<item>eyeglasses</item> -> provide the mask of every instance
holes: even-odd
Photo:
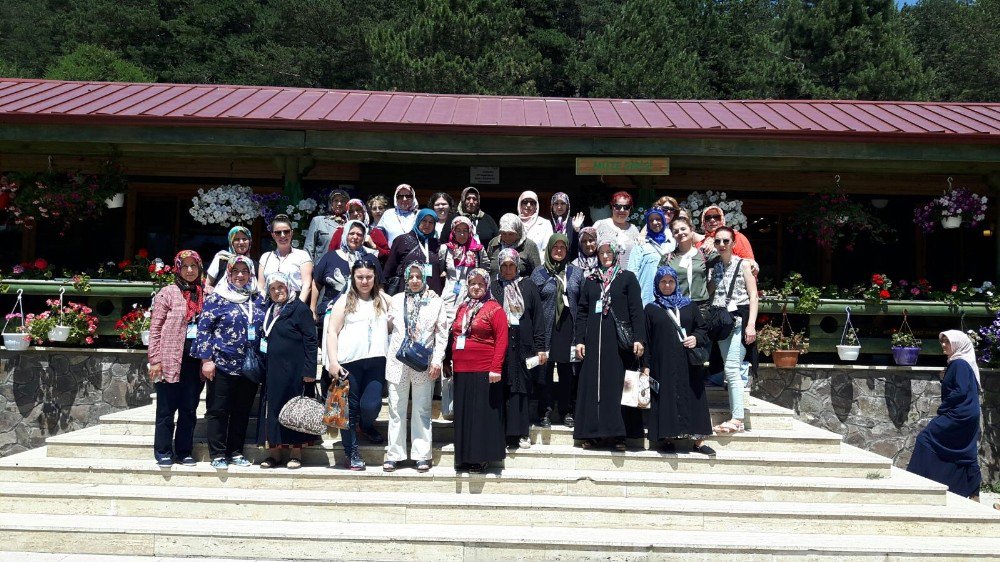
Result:
[[[370,208],[371,211],[376,212],[384,211],[385,209],[385,207],[379,206],[374,206]]]
[[[705,220],[708,221],[720,221],[722,218],[722,216],[718,214],[711,214],[705,216]]]
[[[627,211],[631,210],[632,206],[630,205],[625,205],[615,204],[614,206],[613,204],[613,209],[617,211]]]
[[[725,246],[731,244],[733,240],[727,239],[717,239],[713,242],[717,245],[721,245]]]
[[[274,233],[273,234],[277,236],[286,236],[290,235],[292,231],[290,230],[276,230],[272,232]]]

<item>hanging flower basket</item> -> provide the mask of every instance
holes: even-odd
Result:
[[[800,352],[797,350],[774,350],[772,353],[772,358],[774,363],[777,368],[792,368],[796,366],[799,358]]]
[[[5,324],[2,330],[2,335],[5,349],[12,351],[25,351],[29,346],[31,341],[30,334],[26,333],[25,326],[25,318],[22,298],[23,290],[19,289],[17,293],[17,298],[11,313],[6,316]],[[8,327],[12,319],[16,319],[20,321],[20,326],[13,329],[16,331],[8,332]]]
[[[55,325],[48,332],[48,339],[53,342],[64,342],[68,340],[71,330],[70,326]]]
[[[113,196],[106,199],[105,200],[106,207],[110,209],[122,208],[125,203],[125,193],[118,193]]]
[[[150,335],[150,330],[146,329],[148,330],[142,330],[140,334],[142,343],[145,347],[149,345]]]
[[[943,195],[930,201],[914,210],[914,222],[926,233],[933,233],[938,217],[943,229],[956,229],[964,225],[970,228],[976,228],[985,218],[988,205],[988,198],[977,194],[965,188],[953,188],[953,179],[948,177],[948,188]]]
[[[917,363],[922,342],[914,336],[908,322],[908,311],[904,309],[903,314],[903,321],[898,331],[894,332],[891,338],[891,348],[894,360],[897,365],[904,366],[911,366]]]
[[[895,231],[869,210],[867,205],[851,199],[840,184],[840,176],[837,175],[834,189],[825,193],[811,194],[804,200],[795,215],[790,221],[787,228],[798,240],[811,239],[820,247],[831,251],[842,246],[849,251],[854,250],[858,237],[863,235],[877,243],[884,243],[895,239]]]
[[[861,348],[860,342],[855,329],[851,321],[851,307],[845,307],[846,319],[840,342],[840,344],[836,346],[838,355],[841,360],[848,361],[857,361]]]
[[[759,352],[767,356],[771,356],[777,368],[790,368],[796,366],[799,356],[809,351],[809,341],[805,334],[805,330],[798,332],[793,332],[787,318],[787,304],[782,312],[782,324],[780,328],[769,324],[759,329],[757,336],[757,345]]]
[[[956,229],[960,227],[962,223],[962,216],[943,216],[941,220],[942,227],[945,229]]]

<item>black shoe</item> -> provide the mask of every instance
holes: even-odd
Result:
[[[693,446],[693,451],[699,453],[712,457],[715,457],[717,453],[714,449],[704,444],[700,446]]]
[[[539,420],[537,424],[539,427],[548,429],[552,427],[551,421],[548,414],[542,416]]]
[[[661,442],[659,450],[664,453],[676,453],[676,444],[672,441],[666,440]]]
[[[563,423],[566,427],[571,428],[575,427],[575,421],[572,415],[568,414],[564,416]]]
[[[490,465],[484,462],[485,463],[476,463],[472,464],[469,468],[469,472],[476,473],[485,473]]]
[[[359,427],[358,433],[362,437],[374,445],[384,445],[388,442],[385,437],[378,430],[373,427],[368,429],[363,429]]]

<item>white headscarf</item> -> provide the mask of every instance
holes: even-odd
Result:
[[[539,219],[539,199],[536,193],[532,191],[523,191],[518,200],[518,204],[517,208],[519,217],[523,224],[524,231],[527,231],[531,229]],[[526,199],[534,200],[536,203],[534,213],[530,215],[524,215],[520,204]]]
[[[397,210],[397,214],[407,215],[418,210],[418,205],[415,190],[408,184],[399,184],[395,190],[393,198],[393,204]],[[410,201],[410,206],[407,208],[400,207],[396,197],[400,191],[405,189],[409,191],[413,196]]]
[[[950,363],[957,359],[964,359],[971,367],[974,373],[979,390],[982,391],[982,387],[979,368],[976,359],[974,347],[969,337],[961,331],[957,330],[947,330],[939,334],[939,338],[943,336],[950,342],[952,349],[952,353],[948,357],[947,362]]]
[[[256,283],[255,268],[252,260],[246,256],[238,255],[233,258],[228,264],[224,281],[217,284],[214,289],[214,293],[231,302],[238,304],[244,303],[256,295],[258,291]],[[235,286],[230,280],[230,275],[233,268],[237,263],[243,263],[249,268],[249,279],[247,284],[242,287]]]

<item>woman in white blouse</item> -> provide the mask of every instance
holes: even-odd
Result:
[[[432,430],[431,413],[435,382],[441,375],[448,338],[448,318],[442,298],[427,286],[422,263],[413,260],[405,269],[405,291],[391,297],[389,312],[389,329],[391,333],[387,351],[385,376],[388,387],[389,407],[388,444],[383,470],[387,472],[395,471],[398,462],[406,460],[407,422],[407,406],[412,388],[412,409],[410,422],[411,440],[410,456],[416,463],[416,468],[420,473],[431,469],[432,453]],[[407,337],[432,351],[427,369],[421,371],[404,364],[396,356]]]
[[[264,253],[259,261],[258,276],[258,286],[265,286],[264,282],[267,276],[276,272],[284,273],[289,279],[290,283],[289,290],[298,292],[300,300],[309,304],[313,284],[312,277],[314,264],[310,255],[306,251],[292,247],[292,240],[294,235],[291,218],[284,214],[275,215],[270,226],[271,235],[277,246],[276,250]]]

